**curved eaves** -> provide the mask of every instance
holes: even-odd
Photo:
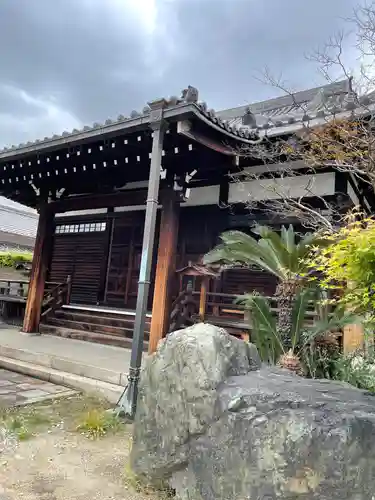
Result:
[[[230,138],[250,145],[259,142],[259,136],[256,131],[252,130],[247,126],[241,126],[239,127],[231,125],[228,121],[221,119],[214,110],[208,110],[205,103],[198,103],[194,105],[196,116],[210,127],[225,135]]]

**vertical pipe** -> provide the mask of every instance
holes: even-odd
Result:
[[[118,403],[119,412],[128,418],[133,419],[135,415],[138,392],[138,387],[142,357],[143,349],[145,320],[146,316],[149,291],[154,242],[160,180],[163,141],[165,132],[165,124],[161,117],[163,113],[162,109],[164,100],[161,106],[159,102],[159,109],[153,110],[151,105],[151,117],[153,133],[151,160],[148,189],[146,207],[145,222],[142,246],[142,253],[138,285],[138,289],[131,355],[129,374],[129,381]],[[153,120],[152,112],[154,112],[157,118]]]

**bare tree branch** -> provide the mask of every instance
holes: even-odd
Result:
[[[332,231],[353,206],[344,193],[337,193],[334,201],[320,195],[314,185],[320,174],[332,169],[352,175],[375,192],[375,103],[362,92],[375,89],[375,1],[369,5],[357,7],[349,21],[351,31],[334,34],[325,45],[306,57],[317,66],[327,83],[335,83],[337,76],[347,79],[347,93],[339,96],[339,106],[335,104],[335,95],[323,100],[324,88],[312,102],[302,102],[283,80],[281,75],[276,78],[267,67],[257,79],[279,90],[289,97],[295,114],[301,118],[299,130],[292,134],[275,137],[263,130],[260,141],[236,152],[240,157],[258,161],[264,168],[249,167],[231,177],[233,181],[241,184],[245,196],[243,202],[250,212],[263,211],[272,216],[295,218],[306,227]],[[357,51],[357,64],[360,78],[356,79],[354,88],[353,76],[356,72],[346,65],[345,51],[350,41]],[[319,120],[311,119],[309,114],[319,100]],[[293,191],[290,186],[298,186],[298,176],[306,184]],[[255,188],[263,193],[263,199],[252,195]],[[302,168],[294,168],[296,160],[302,163]],[[269,117],[271,125],[274,118]]]
[[[238,191],[242,194],[241,201],[250,213],[255,214],[261,212],[268,215],[271,222],[274,218],[285,220],[285,222],[296,221],[306,228],[316,231],[326,231],[333,232],[339,224],[348,208],[343,197],[338,193],[338,199],[332,202],[327,201],[325,197],[320,195],[315,188],[317,177],[313,169],[301,172],[292,165],[285,163],[281,169],[277,170],[265,168],[262,172],[250,168],[237,174],[231,174],[231,180],[239,185]],[[298,196],[294,195],[295,191],[303,192]],[[314,200],[316,204],[309,203],[309,200]]]

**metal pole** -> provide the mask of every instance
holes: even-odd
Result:
[[[151,161],[146,208],[145,222],[142,247],[142,253],[139,277],[135,320],[134,327],[128,383],[118,403],[118,412],[122,415],[132,420],[134,419],[136,408],[138,392],[138,385],[142,358],[144,337],[144,328],[149,294],[151,270],[152,263],[158,200],[160,180],[163,138],[165,133],[165,123],[160,119],[154,126]]]

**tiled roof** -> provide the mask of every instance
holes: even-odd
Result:
[[[65,131],[60,135],[55,135],[34,141],[6,147],[0,150],[0,158],[4,159],[16,154],[29,153],[31,148],[44,148],[89,138],[139,125],[147,125],[150,121],[151,110],[154,103],[165,102],[164,112],[166,117],[178,116],[182,112],[186,111],[186,106],[192,106],[188,108],[203,120],[210,123],[215,128],[221,128],[225,134],[244,141],[255,135],[248,127],[234,126],[228,122],[221,119],[214,110],[208,108],[206,103],[198,103],[198,90],[191,86],[183,90],[181,99],[174,96],[167,99],[159,99],[146,105],[141,112],[136,111],[132,111],[129,116],[120,115],[115,119],[108,119],[103,123],[96,122],[91,126],[84,126],[81,130],[75,129],[71,131]]]
[[[348,89],[348,80],[342,80],[342,81],[331,84],[297,92],[291,95],[284,95],[279,97],[242,106],[224,110],[217,113],[224,119],[231,119],[244,114],[249,107],[254,115],[262,115],[287,114],[295,109],[299,106],[303,106],[312,101],[319,94],[323,91],[324,92],[339,96],[347,93]]]
[[[21,204],[6,198],[2,196],[0,196],[0,208],[9,209],[16,211],[18,211],[24,214],[29,214],[34,216],[37,217],[37,211],[33,209]]]
[[[38,221],[38,215],[36,211],[30,208],[29,208],[0,196],[0,232],[15,234],[35,238]]]
[[[220,111],[216,114],[234,126],[247,125],[249,129],[260,133],[266,131],[268,135],[277,135],[294,131],[302,127],[304,123],[313,123],[320,120],[325,121],[327,117],[355,110],[375,102],[375,91],[359,99],[352,88],[352,79],[347,79],[323,86],[298,92],[261,102]]]
[[[3,148],[0,152],[0,159],[7,160],[14,157],[47,148],[51,148],[84,140],[150,123],[151,108],[155,102],[165,102],[165,118],[178,117],[181,113],[190,111],[214,128],[222,130],[223,134],[246,143],[263,135],[279,135],[294,132],[308,123],[312,126],[319,123],[323,123],[328,117],[338,113],[363,112],[363,108],[372,105],[375,109],[375,91],[358,99],[352,88],[352,79],[347,79],[320,87],[306,90],[249,105],[224,110],[217,112],[207,107],[206,103],[198,101],[198,90],[190,86],[182,92],[182,98],[172,97],[165,99],[160,99],[145,106],[141,112],[132,111],[128,117],[120,115],[114,120],[108,119],[103,123],[95,123],[80,130],[65,131],[61,134],[35,141]]]

